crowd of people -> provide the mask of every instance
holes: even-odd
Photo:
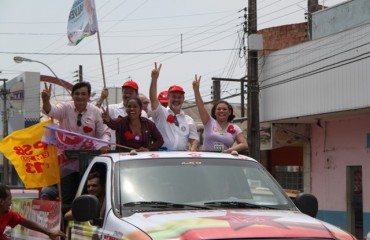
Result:
[[[199,151],[199,137],[196,125],[193,119],[181,109],[185,100],[185,91],[181,86],[173,85],[158,94],[157,85],[162,65],[155,63],[151,75],[149,98],[144,94],[139,92],[139,87],[137,83],[132,80],[125,81],[122,87],[122,102],[118,104],[111,104],[105,107],[101,107],[108,96],[108,90],[103,88],[100,99],[97,102],[96,106],[101,108],[103,122],[111,129],[111,139],[112,145],[117,144],[117,149],[124,151],[129,151],[132,149],[139,151],[154,151],[158,150],[179,151]],[[239,126],[231,122],[235,117],[233,113],[233,107],[226,101],[221,100],[214,105],[210,113],[208,113],[205,107],[199,91],[200,79],[196,76],[193,82],[193,88],[197,106],[201,120],[204,126],[204,135],[203,144],[200,150],[230,153],[233,151],[244,151],[248,149],[247,141]]]
[[[128,151],[132,150],[141,151],[198,151],[200,143],[197,127],[192,117],[186,114],[182,109],[185,98],[185,91],[181,86],[173,85],[162,91],[158,94],[157,86],[162,65],[155,63],[151,75],[149,98],[144,94],[140,93],[138,84],[131,79],[122,84],[122,101],[117,104],[104,104],[108,96],[108,90],[104,88],[99,99],[95,105],[90,103],[91,91],[91,86],[89,82],[80,82],[75,84],[72,89],[72,101],[53,104],[50,101],[52,90],[51,85],[45,87],[41,94],[43,114],[58,120],[60,128],[73,132],[104,140],[112,144],[98,147],[101,153],[106,153],[110,150]],[[201,77],[196,75],[193,84],[194,95],[201,120],[204,126],[204,136],[201,150],[229,153],[233,151],[244,151],[248,149],[248,145],[240,127],[232,123],[234,116],[232,107],[227,101],[221,100],[212,107],[211,113],[208,113],[205,107],[199,90]],[[79,169],[76,162],[68,165],[68,171],[61,178],[61,199],[66,221],[72,218],[70,207],[77,191],[79,180]],[[7,225],[21,224],[45,233],[53,239],[62,234],[50,232],[31,223],[20,216],[16,216],[17,220]],[[8,211],[9,205],[9,190],[0,188],[0,220],[1,212],[14,214]],[[57,185],[43,188],[43,199],[56,199],[58,191]],[[91,176],[87,184],[89,189],[100,188],[99,176]],[[68,157],[62,153],[58,155],[59,162],[68,162]],[[67,169],[61,169],[62,173]],[[99,197],[99,193],[93,194]]]
[[[198,151],[200,142],[196,124],[192,118],[184,112],[182,108],[185,100],[185,91],[181,86],[175,85],[169,86],[168,90],[163,90],[158,94],[157,87],[162,65],[155,63],[154,68],[151,72],[151,80],[149,94],[149,100],[143,93],[139,93],[139,85],[133,80],[125,81],[122,86],[122,101],[117,104],[104,104],[108,96],[108,90],[104,88],[99,99],[94,106],[90,103],[91,87],[88,82],[80,82],[74,85],[72,91],[72,101],[55,104],[50,104],[51,87],[46,85],[41,94],[43,104],[42,109],[45,114],[58,120],[61,128],[74,132],[109,141],[111,142],[111,146],[101,146],[100,151],[105,153],[112,149],[123,151],[156,151],[160,150],[175,151]],[[196,75],[192,85],[200,118],[204,126],[204,136],[201,150],[229,153],[233,151],[245,151],[248,147],[245,136],[237,125],[232,123],[234,116],[232,107],[227,101],[221,100],[214,105],[210,114],[206,109],[199,91],[200,79]],[[67,209],[71,205],[78,187],[79,170],[76,166],[66,175],[62,175],[61,184],[62,200]],[[66,161],[66,156],[61,153],[59,161]]]

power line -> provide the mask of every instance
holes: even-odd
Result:
[[[159,61],[159,60],[162,62],[166,60],[175,57],[173,56],[172,56],[163,60],[160,59],[158,60],[158,56],[148,59],[142,60],[139,62],[134,63],[125,65],[126,68],[130,66],[141,64],[141,63],[150,61],[150,65],[151,65],[153,61],[153,60],[150,59],[156,59],[156,61]],[[151,46],[156,46],[155,50],[163,49],[166,46],[170,46],[176,44],[176,47],[178,43],[178,39],[174,39],[173,43],[163,46],[163,43],[165,43],[165,41],[161,41],[162,47],[158,47],[158,45],[159,44],[155,43]],[[223,17],[203,25],[204,26],[209,25],[221,20],[225,19],[225,17]],[[126,59],[126,63],[127,62],[135,58],[145,56],[145,54],[139,54],[129,59]],[[133,69],[126,70],[128,71],[132,71],[141,69],[149,66],[149,64],[146,64],[145,66]],[[160,55],[163,55],[167,53],[168,53],[168,51],[166,52],[159,52],[156,54]],[[177,51],[172,51],[172,53],[179,55],[182,54]],[[190,31],[187,32],[190,33],[195,31],[198,29],[194,29]],[[188,52],[203,52],[201,51],[185,51]],[[199,30],[203,33],[206,31],[204,30]],[[221,26],[226,24],[222,22]],[[87,69],[88,72],[91,67]],[[148,47],[147,47],[143,49],[148,49]],[[179,48],[177,47],[176,48],[175,50]],[[157,55],[155,54],[150,54],[153,55]],[[192,38],[190,37],[191,38],[186,38],[188,39]],[[232,15],[233,17],[235,16],[233,15]],[[215,27],[211,28],[214,29],[214,28]],[[171,51],[169,51],[170,52],[171,54]]]
[[[370,58],[370,52],[366,52],[357,56],[340,61],[333,64],[329,64],[329,65],[318,68],[309,72],[304,73],[273,83],[265,85],[260,87],[260,89],[264,89],[276,86],[290,82],[302,79],[306,77],[331,70],[337,68],[354,63],[355,62],[361,61],[365,59]]]
[[[197,16],[201,16],[214,15],[218,14],[225,13],[235,12],[235,10],[228,10],[230,11],[225,11],[209,12],[190,14],[177,15],[158,17],[153,17],[139,18],[125,19],[125,21],[146,21],[151,20],[149,21],[157,20],[181,18],[185,18]],[[6,22],[2,21],[0,24],[4,24],[9,25],[9,24],[20,25],[29,25],[50,24],[66,24],[66,22],[64,21],[55,21],[35,22],[10,22],[12,21]],[[99,22],[101,23],[114,22],[121,22],[122,20],[123,19],[111,20],[101,20],[99,17]],[[113,9],[113,10],[117,10],[119,6],[120,6],[126,2],[128,1],[122,1],[118,6]],[[108,17],[112,11],[110,11],[109,14],[105,14],[104,19],[107,15]],[[99,12],[102,9],[98,9]]]
[[[174,54],[191,53],[212,52],[225,51],[229,51],[238,50],[238,48],[234,48],[229,49],[214,49],[196,50],[178,51],[174,51],[154,52],[129,52],[123,53],[125,52],[107,53],[102,53],[102,55],[115,55],[113,56],[120,55],[142,55],[163,54]],[[49,53],[29,52],[0,52],[0,53],[5,54],[12,54],[10,55],[18,54],[31,55],[29,54],[37,55],[41,55],[48,56],[46,55],[59,56],[86,56],[99,55],[99,53]]]

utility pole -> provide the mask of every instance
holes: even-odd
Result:
[[[8,137],[8,125],[7,106],[7,95],[10,94],[10,91],[6,89],[6,81],[8,81],[8,79],[0,79],[3,83],[3,88],[4,89],[0,90],[0,94],[3,99],[3,137],[4,139],[7,135]],[[3,154],[3,177],[2,182],[4,185],[8,185],[9,183],[9,164],[8,160]]]
[[[79,69],[73,72],[76,74],[72,77],[77,77],[79,78],[73,81],[75,82],[82,82],[83,80],[83,70],[82,65],[79,65]]]
[[[241,84],[241,117],[244,118],[245,116],[244,95],[244,86],[246,78],[246,76],[244,77],[239,79],[225,78],[212,77],[213,83],[213,104],[214,104],[219,100],[221,99],[220,90],[220,81],[225,81],[240,82]]]
[[[78,71],[79,82],[82,82],[83,80],[83,70],[82,65],[79,65],[79,73]]]
[[[257,50],[251,50],[248,43],[248,110],[248,132],[247,137],[249,148],[250,156],[260,162],[260,134],[259,111],[259,96],[258,73],[258,67]],[[252,34],[257,34],[257,0],[248,0],[248,27],[247,31],[248,35],[248,39]]]
[[[309,0],[307,1],[308,5],[307,19],[308,21],[308,39],[311,40],[312,38],[312,13],[314,13],[318,8],[318,0]]]
[[[213,104],[216,104],[217,101],[219,101],[221,96],[220,95],[220,82],[219,80],[215,80],[213,81],[212,92],[213,100]]]

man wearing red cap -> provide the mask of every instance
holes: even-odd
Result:
[[[127,116],[125,105],[126,104],[126,100],[130,98],[131,97],[137,97],[138,95],[139,88],[137,83],[136,82],[132,80],[127,80],[122,86],[122,102],[117,104],[110,104],[108,105],[109,113],[110,118],[113,119],[118,118],[118,116],[122,116],[123,117]],[[100,108],[105,99],[108,97],[108,91],[105,87],[102,91],[101,95],[99,100],[97,101],[96,106]],[[111,142],[116,144],[116,140],[115,131],[111,130]],[[146,117],[148,117],[147,113],[143,110],[141,113],[141,116]],[[115,149],[115,146],[112,145],[112,149]]]
[[[166,90],[164,91],[163,91],[158,94],[158,98],[159,102],[162,106],[167,107],[168,105],[168,91]]]
[[[160,73],[161,65],[158,68],[155,62],[155,67],[152,71],[151,75],[150,96],[152,110],[151,115],[158,129],[162,135],[164,142],[163,146],[168,150],[177,150],[184,151],[186,150],[197,151],[199,143],[199,138],[194,120],[190,116],[186,115],[182,109],[182,106],[184,102],[184,95],[185,93],[182,87],[175,85],[171,86],[168,90],[168,107],[165,107],[160,104],[157,95],[157,81]]]

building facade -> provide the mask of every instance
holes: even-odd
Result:
[[[303,138],[298,142],[292,143],[284,150],[286,154],[292,154],[296,151],[294,159],[290,156],[288,166],[302,166],[302,191],[313,193],[319,199],[319,209],[318,218],[331,223],[349,231],[360,239],[370,231],[370,189],[365,187],[370,180],[370,146],[370,67],[370,35],[370,23],[365,23],[360,25],[356,24],[346,28],[340,28],[336,33],[331,32],[322,37],[264,55],[260,60],[261,72],[259,77],[260,89],[260,122],[276,126],[288,133]],[[278,160],[280,168],[284,165],[284,155],[278,153],[284,148],[271,146],[271,150],[264,151],[263,158],[265,165],[275,168]],[[335,6],[338,17],[344,11],[339,8],[349,9],[347,4],[366,4],[361,0],[356,0]],[[305,125],[309,130],[308,137],[300,132],[289,129],[293,125]],[[318,25],[317,18],[331,8],[315,13],[313,21]],[[346,18],[339,21],[351,21],[352,14],[348,14]],[[331,12],[331,21],[335,21],[336,14]],[[279,136],[271,133],[271,142]],[[329,21],[330,19],[323,18],[319,21]],[[358,19],[356,15],[354,22]]]
[[[16,130],[23,129],[39,122],[40,118],[40,74],[35,72],[26,72],[4,83],[6,84],[0,87],[8,93],[2,96],[2,100],[0,104],[0,109],[2,109],[2,121],[0,121],[0,128],[3,130],[0,134],[0,139],[4,138],[5,133],[9,134]],[[2,154],[0,154],[1,157],[0,162],[0,182],[4,182],[4,171],[7,171],[9,177],[7,182],[11,185],[20,185],[21,183],[17,174],[9,162],[9,169],[4,169],[4,159]],[[6,117],[6,121],[4,121],[4,116]]]

